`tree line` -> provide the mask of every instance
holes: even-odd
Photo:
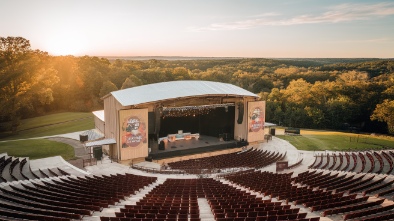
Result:
[[[394,134],[394,61],[390,59],[273,59],[255,58],[191,60],[140,60],[112,59],[90,56],[75,57],[71,56],[50,56],[46,52],[31,49],[29,40],[19,37],[0,37],[0,115],[1,129],[16,132],[21,119],[61,111],[89,111],[103,109],[102,97],[113,91],[153,83],[178,80],[203,80],[230,83],[260,95],[261,99],[267,101],[266,120],[283,126],[343,130],[354,128],[368,132],[389,133]]]

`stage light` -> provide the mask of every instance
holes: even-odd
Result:
[[[164,120],[164,116],[175,117],[180,117],[191,116],[195,117],[197,115],[204,115],[208,114],[214,109],[220,107],[225,107],[226,109],[226,113],[228,110],[228,106],[234,106],[234,104],[229,103],[227,104],[215,104],[209,105],[193,106],[173,107],[163,107],[163,118]]]

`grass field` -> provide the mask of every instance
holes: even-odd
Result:
[[[29,157],[29,159],[36,159],[48,157],[56,156],[60,155],[66,160],[74,159],[74,148],[69,145],[62,143],[57,142],[44,139],[32,139],[30,140],[12,141],[4,142],[0,142],[0,153],[6,152],[9,156],[22,157]]]
[[[371,149],[378,150],[384,148],[384,147],[394,149],[394,138],[373,136],[371,135],[365,135],[350,133],[337,132],[327,131],[305,130],[301,130],[301,136],[289,135],[277,135],[277,137],[288,141],[298,149],[301,150],[315,151],[330,150],[335,151],[358,150],[366,150]]]
[[[19,140],[17,139],[24,139],[47,136],[55,135],[87,130],[94,128],[93,113],[65,112],[67,113],[60,113],[22,120],[21,125],[18,129],[18,133],[14,135],[6,134],[1,134],[0,145],[0,153],[6,152],[12,156],[28,157],[31,159],[36,159],[60,155],[66,160],[74,159],[74,148],[69,145],[63,143],[42,139]],[[18,140],[18,141],[11,141],[13,140]]]
[[[94,128],[93,113],[69,112],[61,113],[48,115],[40,117],[33,118],[22,120],[20,127],[18,129],[18,133],[14,135],[4,133],[0,134],[1,138],[0,140],[11,140],[31,138],[61,134],[92,129]]]

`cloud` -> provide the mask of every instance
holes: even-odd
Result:
[[[280,13],[272,12],[267,12],[269,13],[264,13],[256,15],[250,16],[251,17],[256,17],[254,18],[263,17],[270,17],[282,15]]]
[[[262,26],[283,26],[307,24],[328,23],[333,23],[346,22],[360,20],[368,20],[387,16],[394,15],[394,3],[384,2],[386,3],[368,4],[342,4],[331,7],[329,7],[327,11],[318,15],[301,15],[290,18],[278,18],[280,14],[274,12],[261,14],[260,15],[252,16],[255,19],[248,19],[239,21],[224,23],[214,23],[204,27],[189,27],[187,30],[197,32],[205,31],[228,30],[235,30],[250,29]]]
[[[380,38],[364,39],[345,40],[343,41],[336,41],[333,43],[383,43],[392,42],[392,39],[384,37]]]

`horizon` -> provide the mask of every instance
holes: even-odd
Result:
[[[289,59],[287,60],[299,59],[303,60],[316,59],[344,59],[355,60],[359,59],[372,60],[390,60],[394,59],[394,57],[381,58],[377,57],[224,57],[202,56],[175,56],[177,55],[171,56],[148,56],[150,55],[142,56],[137,55],[133,56],[107,56],[93,55],[94,57],[107,58],[113,59],[130,58],[184,58],[188,58],[188,60],[199,59],[263,59],[282,60]],[[91,56],[89,55],[82,55],[80,56],[76,56],[74,57]],[[182,60],[180,59],[172,59],[175,60]],[[64,55],[67,56],[69,55]],[[165,60],[167,59],[162,59]]]
[[[60,1],[40,0],[34,1],[17,0],[0,2],[0,37],[20,36],[29,40],[32,48],[48,52],[50,55],[59,56],[71,55],[75,56],[124,57],[136,56],[143,57],[166,57],[261,58],[277,59],[292,58],[372,58],[393,59],[394,37],[394,2],[389,1],[357,0],[324,0],[320,1],[306,0],[285,0],[276,2],[251,0],[245,1],[183,1],[179,0],[159,1],[152,0],[144,1],[124,1],[92,0],[80,1],[76,0]]]

